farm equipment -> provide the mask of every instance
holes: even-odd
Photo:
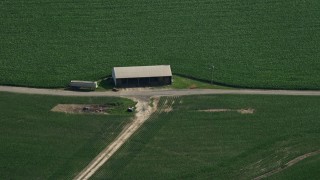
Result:
[[[89,81],[78,81],[74,80],[70,82],[69,86],[71,89],[78,90],[89,90],[93,91],[98,87],[97,82]]]

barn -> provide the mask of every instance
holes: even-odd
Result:
[[[120,67],[114,67],[112,71],[112,77],[116,86],[119,87],[130,87],[149,86],[153,86],[168,85],[172,83],[172,74],[170,65],[157,65],[155,66],[142,66]]]

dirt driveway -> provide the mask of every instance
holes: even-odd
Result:
[[[157,110],[157,106],[158,104],[159,98],[155,97],[153,99],[153,103],[152,108],[150,105],[148,100],[139,98],[130,98],[133,100],[137,102],[136,107],[136,109],[137,113],[136,113],[134,118],[131,122],[131,123],[127,125],[115,140],[108,146],[83,170],[73,179],[78,180],[85,180],[90,178],[103,164],[107,162],[112,155],[127,141],[151,115],[151,114]]]

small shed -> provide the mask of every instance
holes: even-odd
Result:
[[[172,83],[172,74],[170,65],[158,65],[154,66],[142,66],[120,67],[114,67],[112,71],[112,76],[116,87],[132,87],[147,86],[151,86],[168,85]]]

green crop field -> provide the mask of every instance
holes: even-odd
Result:
[[[111,0],[107,1],[97,0],[76,0],[58,1],[22,0],[18,1],[2,0],[0,4],[0,84],[45,87],[63,87],[72,79],[89,80],[97,80],[111,74],[111,67],[118,66],[167,64],[172,65],[173,72],[209,81],[211,80],[211,65],[215,65],[214,82],[235,86],[258,88],[319,89],[320,89],[320,62],[320,0],[303,1],[299,0],[276,0],[264,1],[248,0],[244,1],[232,0],[204,0],[200,1],[192,0],[138,0],[134,1],[122,0]]]
[[[320,128],[319,113],[320,97],[286,96],[231,95],[214,95],[210,96],[194,96],[175,98],[164,98],[160,99],[159,111],[153,115],[135,135],[95,174],[93,179],[250,179],[282,166],[291,160],[301,155],[320,149]],[[278,177],[293,177],[297,170],[304,173],[301,177],[319,177],[318,167],[319,163],[319,155],[304,160],[282,172],[287,174]],[[230,109],[234,110],[248,108],[254,109],[254,114],[241,114],[235,111],[223,112],[199,112],[199,110],[214,109]],[[168,108],[165,104],[173,104],[173,111],[166,113],[161,111]],[[312,176],[307,176],[308,172]]]
[[[130,119],[131,115],[126,113],[125,108],[134,104],[132,101],[118,98],[103,98],[97,97],[93,98],[65,97],[14,94],[0,92],[0,140],[1,144],[0,153],[0,179],[71,179],[79,172],[104,148],[113,140]],[[115,103],[116,105],[110,115],[80,115],[50,112],[50,109],[59,103],[77,103],[81,104],[102,103]]]

